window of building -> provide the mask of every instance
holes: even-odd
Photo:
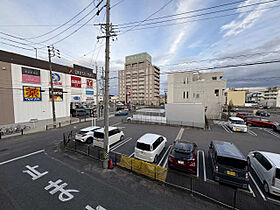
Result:
[[[200,96],[200,94],[196,94],[196,98],[199,98]]]
[[[185,95],[185,90],[183,93],[183,99],[185,99],[186,93]]]
[[[186,97],[188,100],[188,90],[186,93]]]
[[[219,89],[215,89],[215,95],[218,96],[219,96]]]
[[[220,79],[224,78],[222,77],[224,76],[220,76]]]
[[[212,77],[212,80],[217,80],[217,77]]]
[[[137,67],[137,63],[133,63],[132,66],[133,67]]]

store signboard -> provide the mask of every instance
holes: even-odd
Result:
[[[56,102],[60,102],[63,101],[63,89],[57,88],[53,88],[54,97],[54,101]],[[50,89],[49,87],[49,96],[51,102],[52,100],[51,87]]]
[[[94,95],[94,91],[86,90],[86,95]]]
[[[80,77],[72,76],[71,77],[71,87],[80,88],[81,88],[81,78]]]
[[[34,69],[23,67],[22,68],[22,82],[24,83],[28,83],[41,84],[40,71],[41,70]]]
[[[78,96],[73,96],[73,100],[75,101],[79,101],[80,99],[80,97]]]
[[[53,85],[58,86],[62,86],[62,78],[60,74],[56,73],[52,73]],[[51,85],[51,80],[50,83]]]
[[[41,92],[41,87],[35,87],[27,86],[23,86],[23,100],[26,101],[42,101]]]
[[[93,89],[93,80],[92,79],[88,79],[86,80],[87,84],[87,88],[89,89]]]

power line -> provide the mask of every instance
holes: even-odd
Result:
[[[230,8],[219,10],[209,12],[205,13],[199,14],[183,17],[175,18],[164,20],[152,22],[151,23],[141,24],[142,26],[153,25],[163,23],[179,20],[192,18],[197,17],[208,15],[219,13],[221,13],[225,12],[242,8],[245,8],[254,6],[259,5],[266,4],[278,1],[280,0],[270,0],[270,1],[254,3],[255,4],[250,4],[237,7]],[[123,28],[127,28],[132,26],[121,26],[120,29]],[[134,26],[134,28],[138,26],[140,25],[138,24]],[[133,28],[132,29],[129,30],[132,30]]]
[[[110,7],[110,9],[114,8],[115,7],[124,1],[126,0],[121,0],[119,1]]]
[[[135,27],[139,26],[146,21],[151,17],[153,16],[162,10],[174,0],[171,0],[169,1],[161,7],[156,11],[150,15],[145,19],[141,21],[137,25],[133,26],[129,29],[124,32],[123,34],[129,31],[134,29]]]
[[[153,29],[162,27],[166,27],[170,26],[179,25],[187,23],[190,23],[199,21],[203,21],[215,19],[220,18],[227,17],[235,15],[242,13],[248,13],[254,11],[258,11],[272,9],[280,7],[280,5],[275,5],[277,6],[273,6],[261,9],[254,9],[241,12],[237,12],[224,15],[220,15],[211,17],[200,18],[192,20],[179,22],[176,23],[166,24],[159,25],[146,27],[138,28],[132,30],[129,32],[134,31],[136,31],[148,29]],[[253,18],[250,20],[259,19],[257,18]]]
[[[33,51],[34,49],[27,48],[23,47],[13,44],[6,43],[1,41],[0,43],[6,45],[18,48],[26,50]]]
[[[77,17],[88,8],[92,5],[95,0],[92,1],[84,8],[78,13],[74,16],[64,23],[60,25],[52,30],[40,35],[32,37],[26,38],[27,39],[36,39],[47,35],[59,29],[67,24],[73,20]]]

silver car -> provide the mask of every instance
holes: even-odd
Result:
[[[255,172],[262,183],[264,187],[265,192],[273,194],[277,196],[280,196],[280,154],[273,153],[269,152],[255,151],[253,151],[248,154],[248,163]]]

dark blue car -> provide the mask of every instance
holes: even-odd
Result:
[[[115,116],[124,116],[128,115],[128,112],[126,111],[117,111],[115,114]]]

